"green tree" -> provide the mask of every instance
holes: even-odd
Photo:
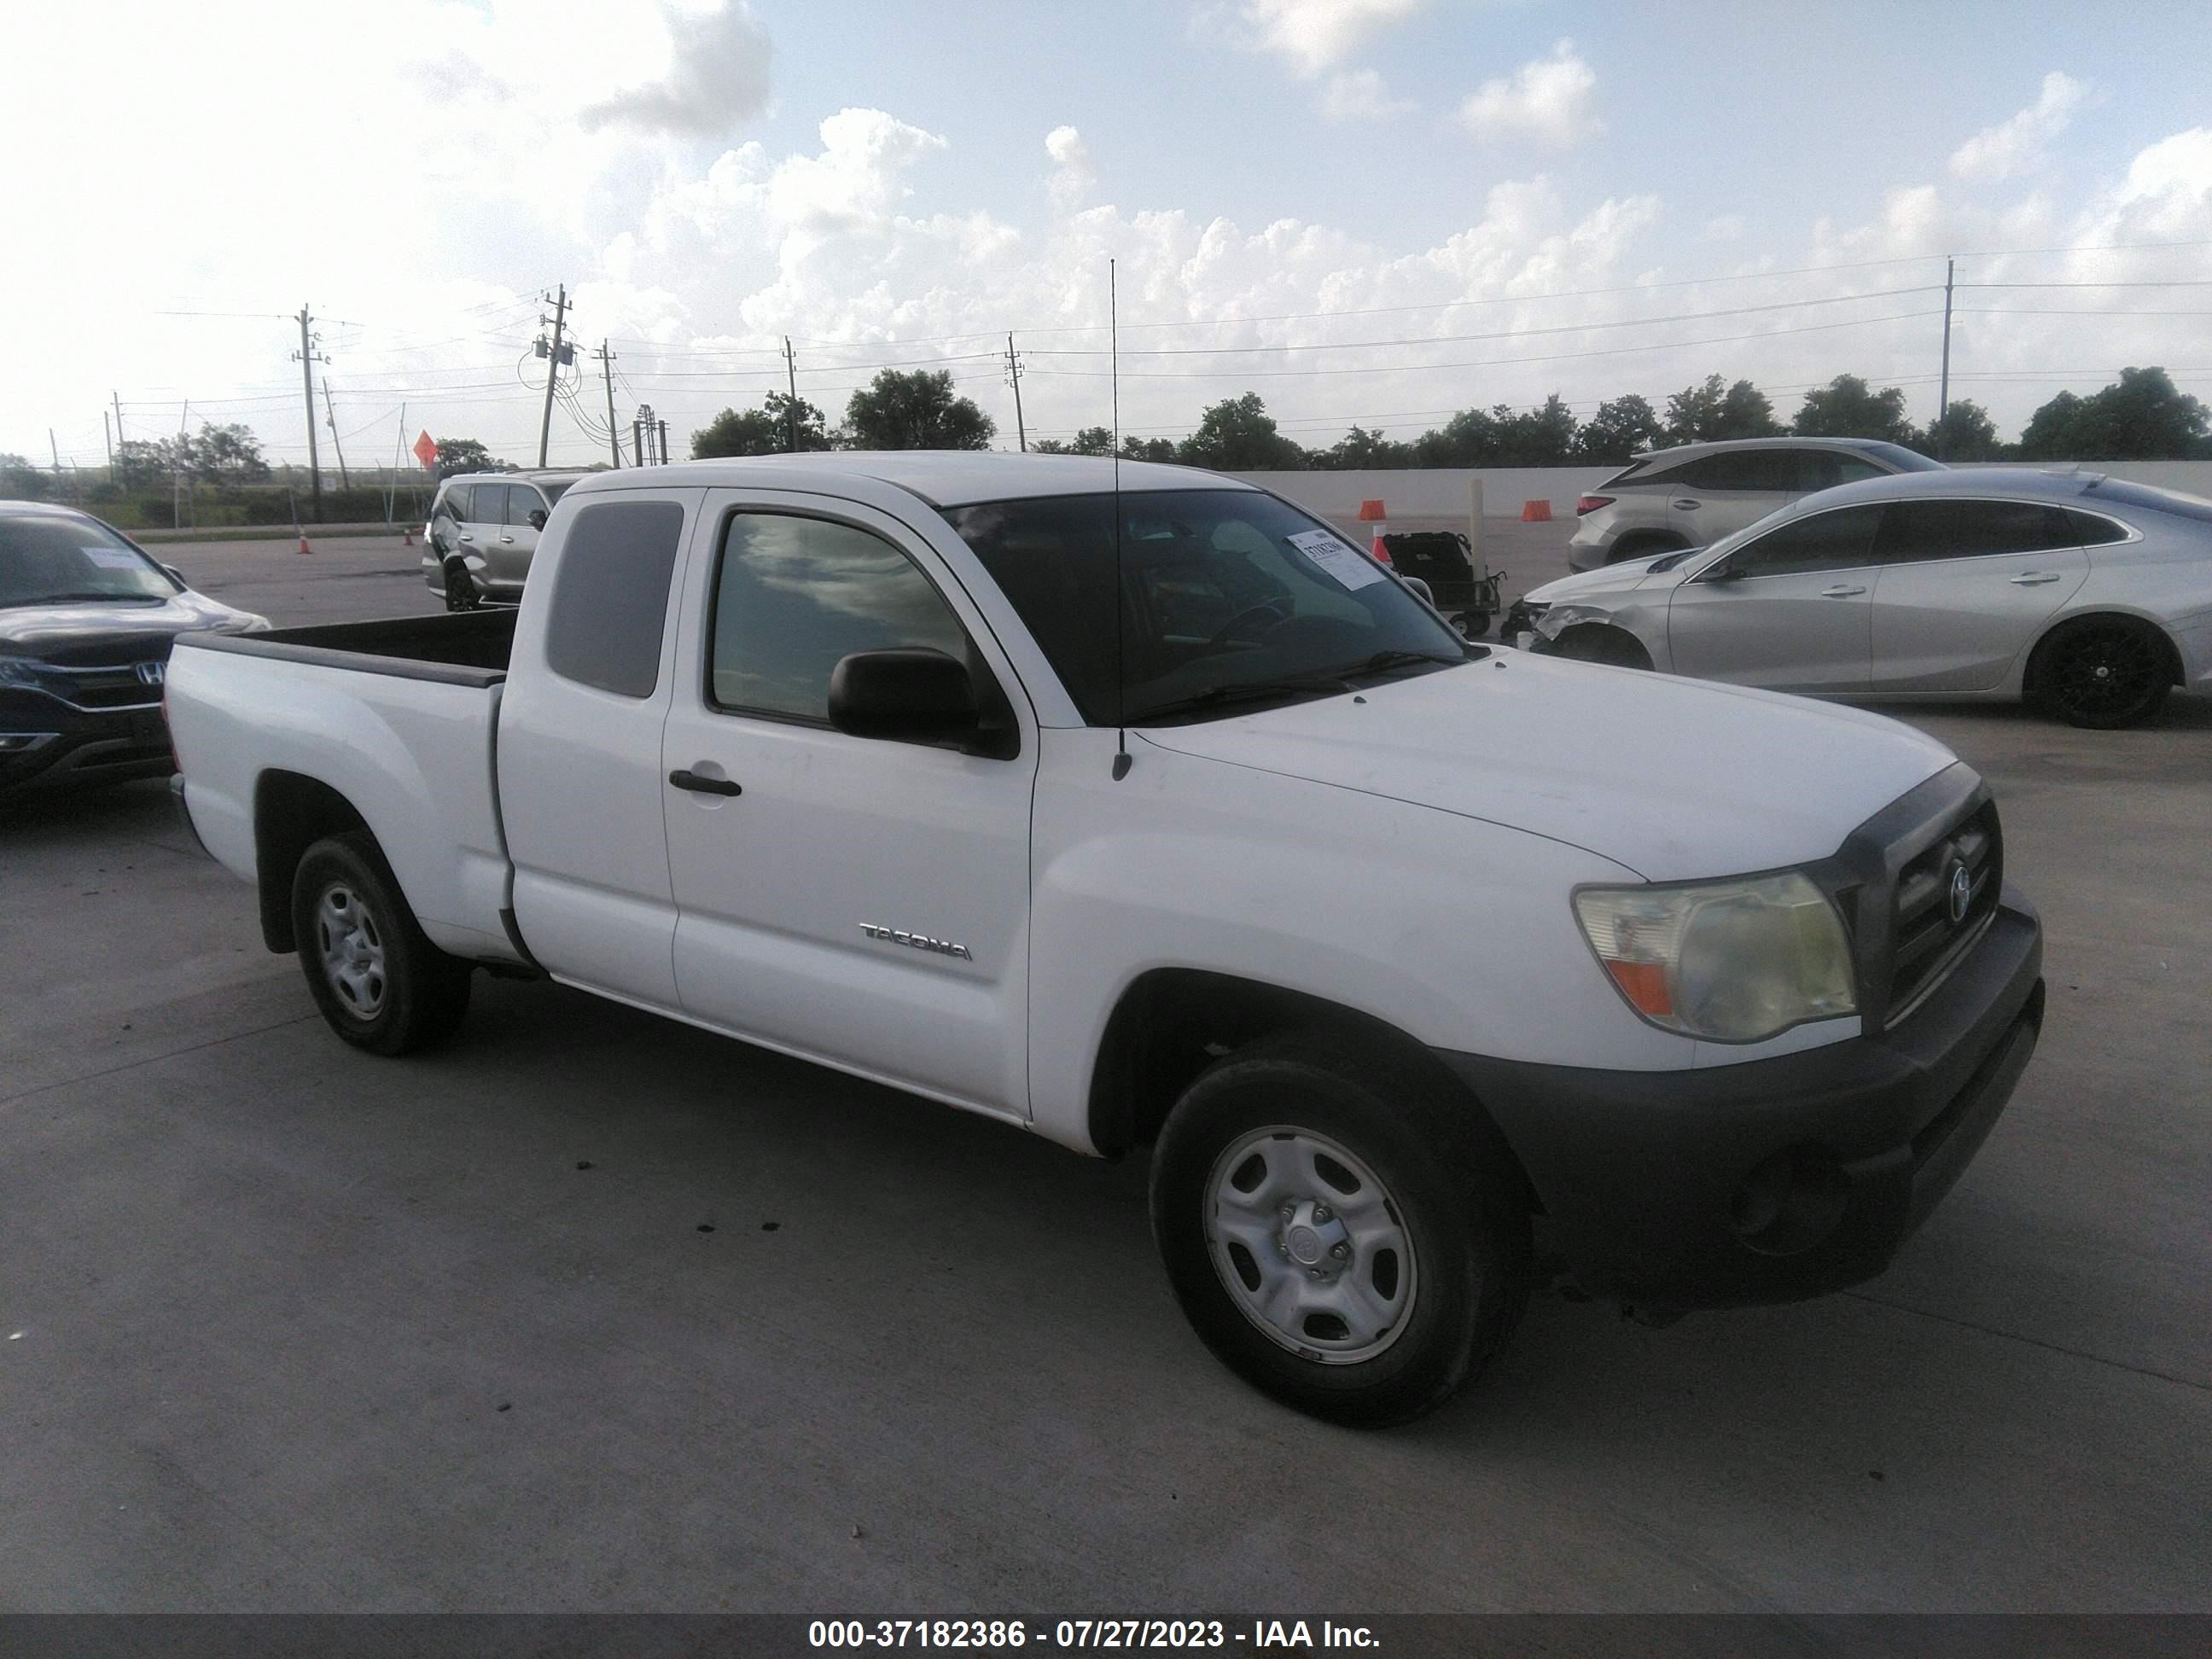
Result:
[[[514,471],[513,465],[493,456],[483,443],[471,438],[452,438],[437,441],[436,475],[441,478],[461,473]]]
[[[1931,422],[1927,429],[1911,439],[1911,447],[1926,454],[1954,463],[1969,463],[1997,459],[2005,453],[1988,412],[1969,399],[1952,401],[1940,422]]]
[[[1646,398],[1636,394],[1629,394],[1601,404],[1593,417],[1581,426],[1577,434],[1574,459],[1582,462],[1614,464],[1625,462],[1638,453],[1654,447],[1662,440],[1663,428],[1659,416]]]
[[[996,425],[971,399],[956,395],[949,370],[878,371],[870,386],[853,393],[845,415],[848,444],[865,450],[980,450],[988,447]]]
[[[1905,392],[1893,386],[1875,392],[1863,378],[1846,374],[1838,375],[1826,386],[1808,390],[1792,422],[1792,431],[1800,436],[1873,439],[1903,444],[1911,441],[1916,431],[1905,412]]]
[[[1123,459],[1133,460],[1172,463],[1178,459],[1178,448],[1174,441],[1164,437],[1141,438],[1133,435],[1123,438],[1121,453]]]
[[[126,440],[114,446],[112,471],[116,483],[128,488],[146,488],[158,483],[165,487],[170,483],[176,467],[177,453],[174,443],[168,440]]]
[[[1555,392],[1539,409],[1516,411],[1502,404],[1492,411],[1498,422],[1502,459],[1508,465],[1547,466],[1564,465],[1572,459],[1577,425],[1570,409]]]
[[[1308,464],[1304,452],[1297,443],[1281,434],[1257,392],[1248,392],[1207,407],[1196,430],[1179,447],[1176,457],[1186,464],[1223,471],[1301,470]]]
[[[1415,464],[1425,467],[1475,467],[1498,465],[1504,448],[1498,416],[1490,411],[1470,408],[1455,415],[1442,427],[1424,434],[1411,445]]]
[[[1385,438],[1379,431],[1371,431],[1355,424],[1342,439],[1326,451],[1316,452],[1311,458],[1314,465],[1331,470],[1380,469],[1400,469],[1412,465],[1413,457],[1410,445]]]
[[[1687,387],[1668,398],[1664,435],[1671,444],[1780,435],[1784,430],[1773,417],[1771,402],[1753,384],[1742,379],[1725,386],[1720,375],[1715,373],[1699,385]]]
[[[195,475],[222,483],[244,483],[266,480],[270,471],[262,453],[258,438],[250,427],[237,422],[219,426],[204,421],[198,435],[188,442],[186,464]]]
[[[12,453],[0,453],[0,498],[23,500],[45,500],[51,491],[52,478],[22,455]]]
[[[2212,453],[2207,442],[2208,411],[2202,401],[2179,391],[2164,368],[2124,368],[2118,381],[2085,398],[2063,391],[2036,410],[2025,428],[2017,451],[2022,459],[2135,460],[2190,458]]]
[[[1032,453],[1095,456],[1109,456],[1115,452],[1112,430],[1104,426],[1093,426],[1079,429],[1070,442],[1050,439],[1041,440],[1030,445]]]
[[[821,452],[832,447],[823,410],[802,398],[794,402],[788,393],[770,392],[761,408],[741,412],[726,408],[705,428],[691,434],[691,453],[694,459],[764,455],[792,450],[791,421],[795,410],[799,452]]]

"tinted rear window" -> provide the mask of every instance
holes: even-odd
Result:
[[[622,696],[642,700],[654,693],[673,569],[680,544],[685,511],[674,501],[624,501],[586,506],[572,522],[559,558],[547,635],[547,665],[566,678]]]
[[[1878,459],[1897,471],[1903,472],[1948,470],[1943,464],[1900,445],[1878,441],[1869,441],[1854,446],[1863,453]]]
[[[2060,507],[2039,501],[1944,499],[1893,502],[1887,509],[1880,537],[1880,556],[1886,562],[1916,562],[2047,550],[2076,544],[2067,513]]]

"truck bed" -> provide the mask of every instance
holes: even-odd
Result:
[[[510,878],[495,780],[499,717],[516,612],[503,609],[228,636],[184,635],[171,657],[165,702],[193,825],[210,853],[237,875],[258,882],[258,844],[266,837],[282,843],[288,816],[334,793],[375,836],[425,933],[443,949],[474,960],[520,960],[503,921]],[[264,886],[264,930],[287,912],[289,891]]]
[[[508,664],[517,612],[509,606],[467,612],[301,628],[247,635],[195,635],[191,643],[209,649],[483,689],[503,682]]]

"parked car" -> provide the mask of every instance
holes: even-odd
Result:
[[[1873,440],[1776,438],[1687,444],[1642,455],[1577,501],[1577,525],[1569,544],[1569,569],[1577,572],[1711,543],[1745,528],[1803,495],[1860,480],[1897,474],[1943,470],[1941,464],[1896,444]]]
[[[2057,475],[2009,468],[1902,474],[1820,493],[1709,549],[1646,559],[1546,584],[1519,601],[1507,624],[1539,651],[1827,697],[2027,701],[2077,726],[2117,728],[2150,718],[2174,686],[2212,688],[2212,501],[2088,473]]]
[[[444,595],[448,611],[474,610],[487,599],[512,604],[520,596],[541,532],[555,501],[585,473],[574,471],[533,471],[512,473],[455,474],[441,483],[425,530],[422,567],[427,584]]]
[[[1149,1141],[1152,1224],[1172,1287],[1202,1339],[1246,1379],[1303,1410],[1361,1425],[1403,1420],[1438,1405],[1505,1341],[1529,1292],[1534,1216],[1583,1284],[1645,1314],[1812,1296],[1877,1273],[1980,1146],[2031,1057],[2044,1008],[2039,921],[2005,877],[2003,832],[1988,787],[1938,743],[1878,715],[1472,646],[1355,544],[1285,501],[1212,474],[1107,459],[911,452],[696,462],[588,477],[556,506],[520,608],[188,642],[170,684],[185,805],[204,845],[258,892],[264,942],[300,956],[307,990],[340,1039],[380,1054],[422,1048],[455,1029],[476,968],[556,980],[1025,1127],[1081,1152],[1114,1157]]]
[[[172,642],[180,634],[204,630],[234,634],[268,629],[267,620],[192,592],[175,568],[159,564],[129,538],[91,515],[58,505],[0,501],[0,795],[73,783],[94,783],[168,774],[173,769],[161,697]]]

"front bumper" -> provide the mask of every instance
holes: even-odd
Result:
[[[91,710],[76,709],[54,698],[31,694],[0,694],[0,731],[12,741],[0,750],[0,794],[22,793],[168,775],[173,769],[166,722],[159,705]]]
[[[1660,1310],[1789,1302],[1837,1290],[1875,1276],[1958,1178],[1994,1124],[2033,1052],[2044,1012],[2039,918],[2017,890],[2008,888],[1987,931],[1936,992],[1898,1029],[1778,1058],[1674,1073],[1628,1073],[1534,1065],[1445,1052],[1439,1057],[1473,1089],[1520,1159],[1541,1206],[1547,1234],[1586,1289]]]

